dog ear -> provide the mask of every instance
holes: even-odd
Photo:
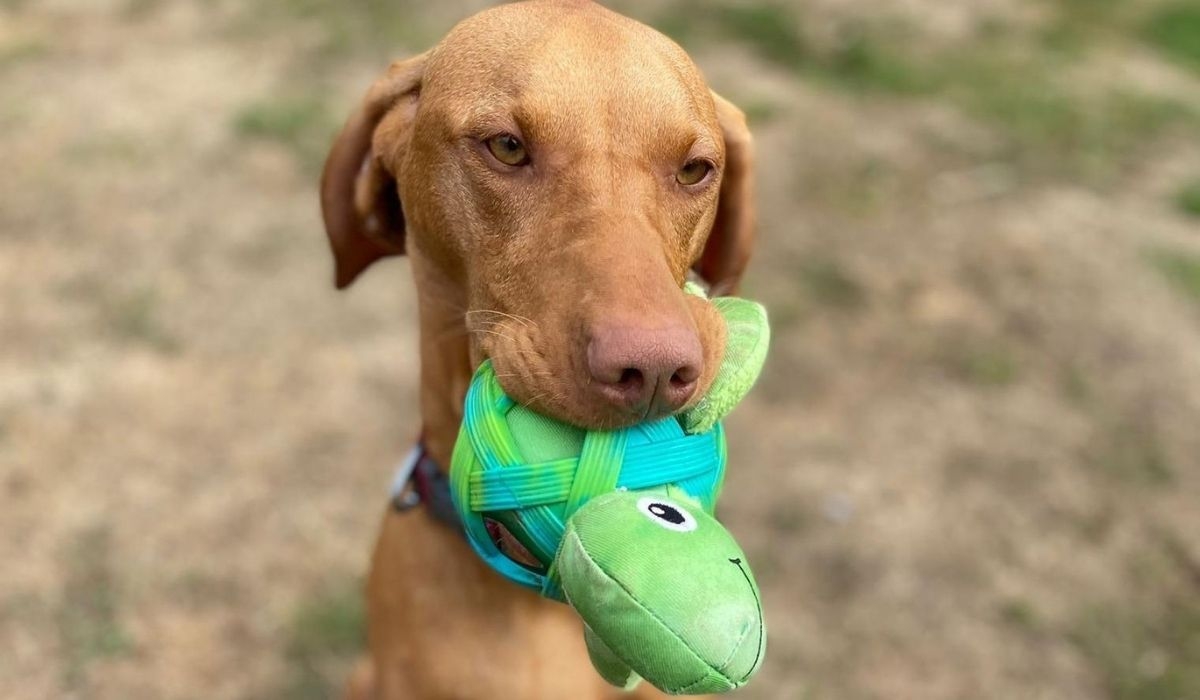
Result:
[[[754,200],[753,155],[753,143],[743,112],[730,102],[714,92],[713,96],[724,139],[726,154],[717,210],[710,235],[694,269],[710,286],[712,296],[727,295],[735,293],[754,246],[756,217]]]
[[[392,169],[404,153],[416,110],[426,53],[409,59],[395,62],[368,90],[360,106],[349,118],[330,150],[321,179],[321,203],[324,222],[334,257],[336,286],[340,289],[346,287],[375,260],[390,255],[402,255],[405,251],[405,222]]]

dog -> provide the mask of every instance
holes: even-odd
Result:
[[[419,308],[421,448],[429,463],[448,468],[472,371],[489,357],[507,394],[542,413],[587,428],[615,428],[680,411],[705,392],[720,362],[725,328],[709,304],[681,290],[691,273],[722,294],[735,290],[753,247],[752,142],[742,111],[710,90],[699,71],[679,45],[649,27],[584,0],[532,0],[488,9],[465,20],[429,51],[395,63],[372,85],[335,140],[323,171],[320,199],[340,289],[348,285],[378,258],[404,254],[410,259]],[[588,661],[578,620],[569,608],[506,582],[478,559],[460,534],[426,513],[389,508],[383,519],[367,582],[369,652],[353,672],[344,697],[359,700],[503,698],[509,700],[609,698],[623,694],[600,680]],[[662,697],[644,683],[632,697]]]

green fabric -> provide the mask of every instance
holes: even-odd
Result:
[[[452,495],[472,547],[488,564],[511,580],[571,604],[581,616],[590,659],[602,677],[615,686],[630,689],[643,678],[669,694],[720,693],[743,685],[761,664],[766,639],[758,590],[740,547],[713,516],[725,472],[726,448],[721,420],[747,393],[762,367],[769,336],[765,312],[759,304],[739,299],[721,297],[712,301],[727,325],[727,347],[711,391],[686,413],[614,431],[587,431],[558,422],[515,403],[504,394],[489,361],[481,365],[469,391],[451,469]],[[509,559],[492,541],[485,520],[501,521],[545,568],[533,569]],[[703,296],[700,288],[690,284],[687,292]]]
[[[545,462],[578,456],[583,446],[585,431],[572,425],[560,422],[534,411],[509,411],[507,418],[510,431],[522,456],[531,463]]]
[[[702,510],[646,492],[615,492],[593,499],[570,520],[555,564],[567,599],[614,658],[599,655],[606,666],[600,672],[610,681],[623,675],[618,661],[668,694],[721,693],[743,685],[760,666],[766,642],[758,589],[743,553],[726,529]],[[684,532],[668,528],[638,505],[645,499],[663,502],[685,512],[696,526]]]
[[[749,300],[733,297],[719,297],[711,300],[726,322],[727,338],[725,352],[721,367],[710,389],[695,405],[681,416],[684,427],[689,433],[699,433],[710,429],[736,406],[748,393],[757,379],[765,362],[770,336],[766,310],[762,305]]]
[[[613,685],[624,690],[631,690],[639,684],[641,679],[629,666],[622,661],[616,655],[594,631],[585,624],[584,629],[585,644],[594,667],[604,680]]]

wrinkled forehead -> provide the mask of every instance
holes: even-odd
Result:
[[[719,136],[713,101],[701,74],[680,47],[651,29],[598,7],[536,6],[508,5],[476,16],[456,28],[434,52],[426,72],[423,99],[436,103],[442,115],[463,128],[511,119],[530,137],[554,138],[568,133],[578,140],[610,139],[613,134],[642,135],[649,139]],[[496,123],[496,129],[509,129],[513,124]]]

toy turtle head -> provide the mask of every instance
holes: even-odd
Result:
[[[585,637],[594,667],[612,684],[630,688],[640,676],[668,694],[721,693],[742,686],[760,666],[765,648],[765,634],[759,592],[741,549],[724,527],[695,503],[653,492],[617,491],[592,499],[570,518],[553,568],[565,597],[585,621]]]
[[[467,394],[463,424],[452,460],[451,491],[469,542],[480,556],[499,573],[550,598],[568,602],[580,613],[591,658],[601,675],[616,685],[630,687],[643,677],[666,693],[718,693],[741,686],[760,665],[765,642],[759,592],[740,548],[713,516],[726,464],[724,433],[719,421],[742,399],[754,382],[765,358],[768,333],[765,311],[757,303],[725,297],[712,301],[726,321],[726,346],[722,364],[709,391],[684,413],[618,430],[582,430],[515,404],[503,391],[489,362],[482,363]],[[503,525],[543,566],[532,568],[509,557],[492,538],[488,520]]]

